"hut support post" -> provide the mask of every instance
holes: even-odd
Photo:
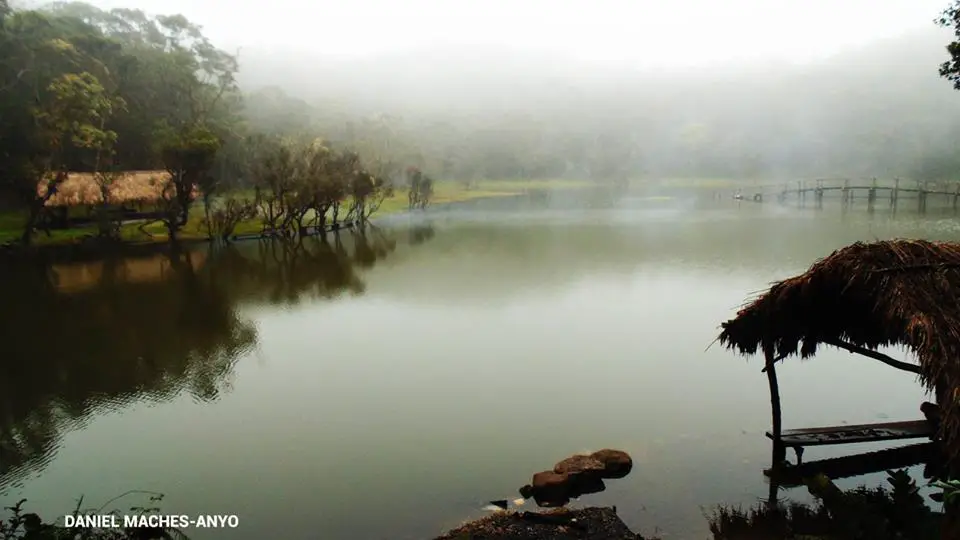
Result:
[[[782,426],[781,407],[779,388],[776,372],[776,359],[771,351],[765,351],[765,369],[768,381],[770,392],[772,419],[773,450],[774,468],[778,467],[783,461],[786,455],[786,450],[781,441]]]
[[[781,440],[782,427],[781,422],[781,407],[778,382],[776,372],[776,364],[777,360],[774,356],[772,351],[765,351],[765,366],[764,370],[767,376],[770,390],[772,417],[772,430],[773,439],[771,472],[767,505],[772,509],[778,505],[779,484],[777,480],[779,476],[779,471],[786,458],[786,450]]]

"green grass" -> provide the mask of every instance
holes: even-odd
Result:
[[[36,245],[42,245],[71,243],[75,242],[89,234],[97,234],[96,226],[85,226],[63,230],[51,231],[50,237],[41,232],[35,235],[33,240]],[[27,217],[21,212],[0,213],[0,244],[19,240],[22,234],[22,229]]]
[[[460,182],[440,181],[435,184],[431,205],[459,202],[484,198],[515,196],[530,190],[553,190],[585,188],[591,186],[591,182],[570,180],[487,180],[475,182],[468,189]],[[142,228],[150,234],[143,233],[139,224],[126,224],[121,227],[121,238],[128,242],[167,242],[167,230],[161,222],[154,222]],[[41,233],[35,235],[34,242],[38,245],[65,244],[74,243],[85,236],[97,234],[96,224],[64,230],[51,231],[51,236]],[[23,212],[0,212],[0,244],[19,239],[26,217]],[[189,222],[181,229],[180,236],[182,240],[206,239],[208,234],[202,223],[203,217],[202,204],[198,202],[191,210]],[[406,211],[408,207],[407,191],[399,188],[393,196],[385,200],[373,218],[384,215]],[[263,222],[260,218],[241,222],[234,232],[239,235],[257,233],[262,230]],[[244,190],[230,194],[239,197],[253,199],[253,190]],[[341,219],[346,213],[344,208],[341,212]],[[82,213],[82,210],[74,211],[70,213]]]
[[[26,220],[25,216],[22,212],[16,211],[9,211],[7,212],[0,212],[0,244],[17,239],[21,236],[22,227]]]

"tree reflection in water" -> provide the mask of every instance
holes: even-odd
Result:
[[[369,268],[391,253],[397,244],[377,229],[326,238],[306,238],[296,243],[270,242],[217,249],[59,265],[28,263],[3,266],[0,270],[0,298],[5,299],[0,314],[0,490],[43,468],[55,456],[62,434],[83,424],[98,413],[119,409],[142,400],[165,401],[187,393],[198,401],[212,401],[229,388],[235,362],[257,344],[256,325],[238,315],[240,304],[255,302],[284,304],[365,291],[357,268]]]

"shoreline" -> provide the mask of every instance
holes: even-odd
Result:
[[[491,515],[467,522],[456,528],[437,536],[432,540],[467,540],[475,538],[487,540],[659,540],[655,537],[646,537],[632,531],[618,516],[616,506],[610,507],[587,507],[579,509],[562,508],[540,512],[528,511],[498,511]]]
[[[175,248],[164,232],[145,238],[110,240],[100,240],[94,233],[80,234],[86,230],[77,228],[53,232],[53,238],[47,238],[41,233],[36,233],[36,239],[32,245],[24,248],[14,240],[12,234],[7,235],[11,240],[0,244],[0,259],[55,259],[63,257],[121,255],[162,251]],[[449,184],[442,190],[438,190],[437,196],[426,211],[444,208],[451,205],[484,200],[528,196],[532,193],[547,191],[571,191],[593,187],[591,183],[575,181],[532,180],[528,181],[489,181],[471,189]],[[241,223],[230,237],[230,243],[254,240],[269,240],[279,237],[274,232],[262,230],[263,220],[255,219]],[[374,214],[368,221],[373,225],[380,217],[397,217],[405,214],[414,215],[418,211],[408,209],[404,194],[398,194],[384,202],[384,208]],[[220,242],[197,227],[182,230],[176,248],[180,249]],[[313,231],[303,237],[321,236],[327,233],[356,229],[358,223],[351,221],[327,225],[324,231]],[[127,227],[137,228],[128,223]]]

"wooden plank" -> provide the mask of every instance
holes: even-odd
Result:
[[[926,420],[895,422],[873,424],[851,425],[786,430],[781,433],[781,442],[788,447],[844,444],[916,438],[931,437],[936,433],[934,427]],[[774,439],[773,433],[767,432],[767,437]]]
[[[803,480],[822,473],[833,480],[860,476],[892,469],[898,469],[928,463],[937,459],[936,443],[927,442],[907,446],[835,458],[826,459],[795,465],[765,470],[764,474],[772,479],[781,487],[795,487],[803,484]]]

